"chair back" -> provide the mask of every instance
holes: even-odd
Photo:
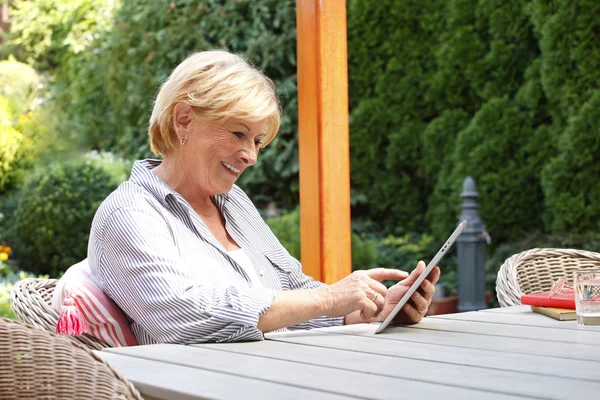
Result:
[[[497,296],[501,307],[519,305],[521,295],[549,291],[553,283],[560,277],[565,277],[567,281],[572,282],[572,274],[574,270],[582,268],[600,268],[600,253],[571,249],[535,248],[514,255],[506,260],[498,272],[496,284]]]
[[[141,396],[134,386],[84,345],[73,341],[64,336],[42,331],[31,326],[3,318],[0,322],[0,391],[1,399],[32,399],[45,398],[68,399],[129,399],[142,400]]]
[[[10,294],[11,308],[19,320],[25,323],[48,332],[55,332],[56,325],[59,317],[59,312],[51,307],[52,298],[57,281],[56,279],[27,278],[18,282],[13,287]],[[84,334],[80,336],[67,336],[68,338],[81,343],[94,350],[99,350],[110,346],[106,343],[88,334]]]

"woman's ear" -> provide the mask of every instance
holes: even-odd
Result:
[[[185,103],[177,103],[174,108],[173,121],[174,129],[178,136],[180,138],[187,135],[190,123],[192,122],[193,115],[193,111],[191,106]]]

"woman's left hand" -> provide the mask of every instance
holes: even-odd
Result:
[[[438,281],[441,273],[439,267],[436,266],[411,297],[394,319],[395,323],[403,324],[420,322],[427,313],[432,298],[435,292],[435,285]],[[383,311],[377,316],[376,321],[383,321],[390,313],[426,267],[424,262],[420,261],[417,266],[408,277],[389,288],[386,297],[386,302]]]
[[[439,280],[440,274],[440,269],[436,266],[422,283],[420,287],[411,297],[394,319],[394,322],[399,324],[416,323],[420,322],[427,313],[433,295],[435,291],[435,284]],[[384,320],[390,313],[426,267],[424,262],[420,261],[417,266],[408,277],[388,289],[383,310],[377,315],[369,321],[365,321],[354,313],[350,314],[346,316],[345,324],[372,322],[379,322]]]

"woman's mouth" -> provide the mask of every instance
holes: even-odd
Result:
[[[221,163],[225,168],[226,170],[236,177],[240,175],[241,171],[230,164],[227,163],[223,161],[221,161]]]

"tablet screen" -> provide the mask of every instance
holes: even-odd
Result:
[[[432,270],[449,250],[457,239],[463,232],[467,225],[467,220],[461,222],[445,243],[413,284],[383,322],[374,333],[380,333],[384,331],[393,319],[423,282]]]

